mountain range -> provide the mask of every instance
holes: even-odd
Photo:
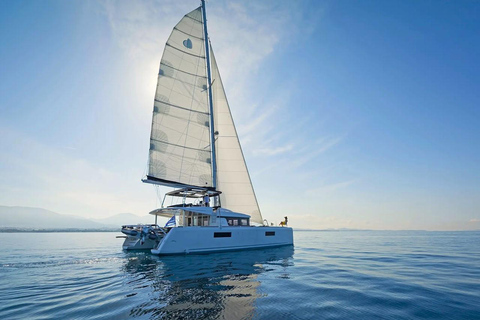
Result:
[[[62,229],[118,229],[123,225],[127,224],[150,223],[154,223],[154,217],[150,215],[140,216],[130,213],[120,213],[107,218],[97,219],[88,219],[72,215],[61,214],[41,208],[14,206],[0,206],[0,229],[30,229],[34,230],[45,229],[49,230]]]

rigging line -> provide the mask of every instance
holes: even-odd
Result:
[[[206,149],[211,146],[211,144],[209,144],[207,145],[202,149]],[[219,137],[215,138],[214,142],[216,142],[218,138]],[[229,149],[234,149],[232,148],[231,148]]]
[[[201,59],[205,59],[205,57],[203,56],[198,55],[184,51],[181,49],[174,46],[173,46],[167,42],[166,45],[167,46],[172,48],[185,54],[196,57]]]
[[[211,87],[215,81],[215,79],[211,82],[210,86],[207,87],[203,90],[201,91],[203,92],[209,89],[209,87]]]

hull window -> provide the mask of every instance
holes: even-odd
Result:
[[[229,226],[249,226],[249,219],[245,219],[231,218],[227,218],[227,222]]]
[[[265,236],[275,236],[275,232],[273,231],[267,231],[266,233],[265,231]]]
[[[231,237],[231,232],[215,232],[214,235],[215,238],[227,237]]]

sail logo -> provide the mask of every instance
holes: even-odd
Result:
[[[193,45],[192,47],[192,42],[188,37],[187,39],[183,41],[183,44],[186,48],[191,49],[192,49]]]

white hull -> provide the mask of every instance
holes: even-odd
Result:
[[[198,253],[205,253],[226,251],[274,247],[289,245],[293,245],[293,233],[292,228],[286,227],[253,227],[249,226],[245,227],[226,227],[211,226],[207,227],[180,227],[172,228],[155,249],[150,250],[154,254],[164,255]]]

